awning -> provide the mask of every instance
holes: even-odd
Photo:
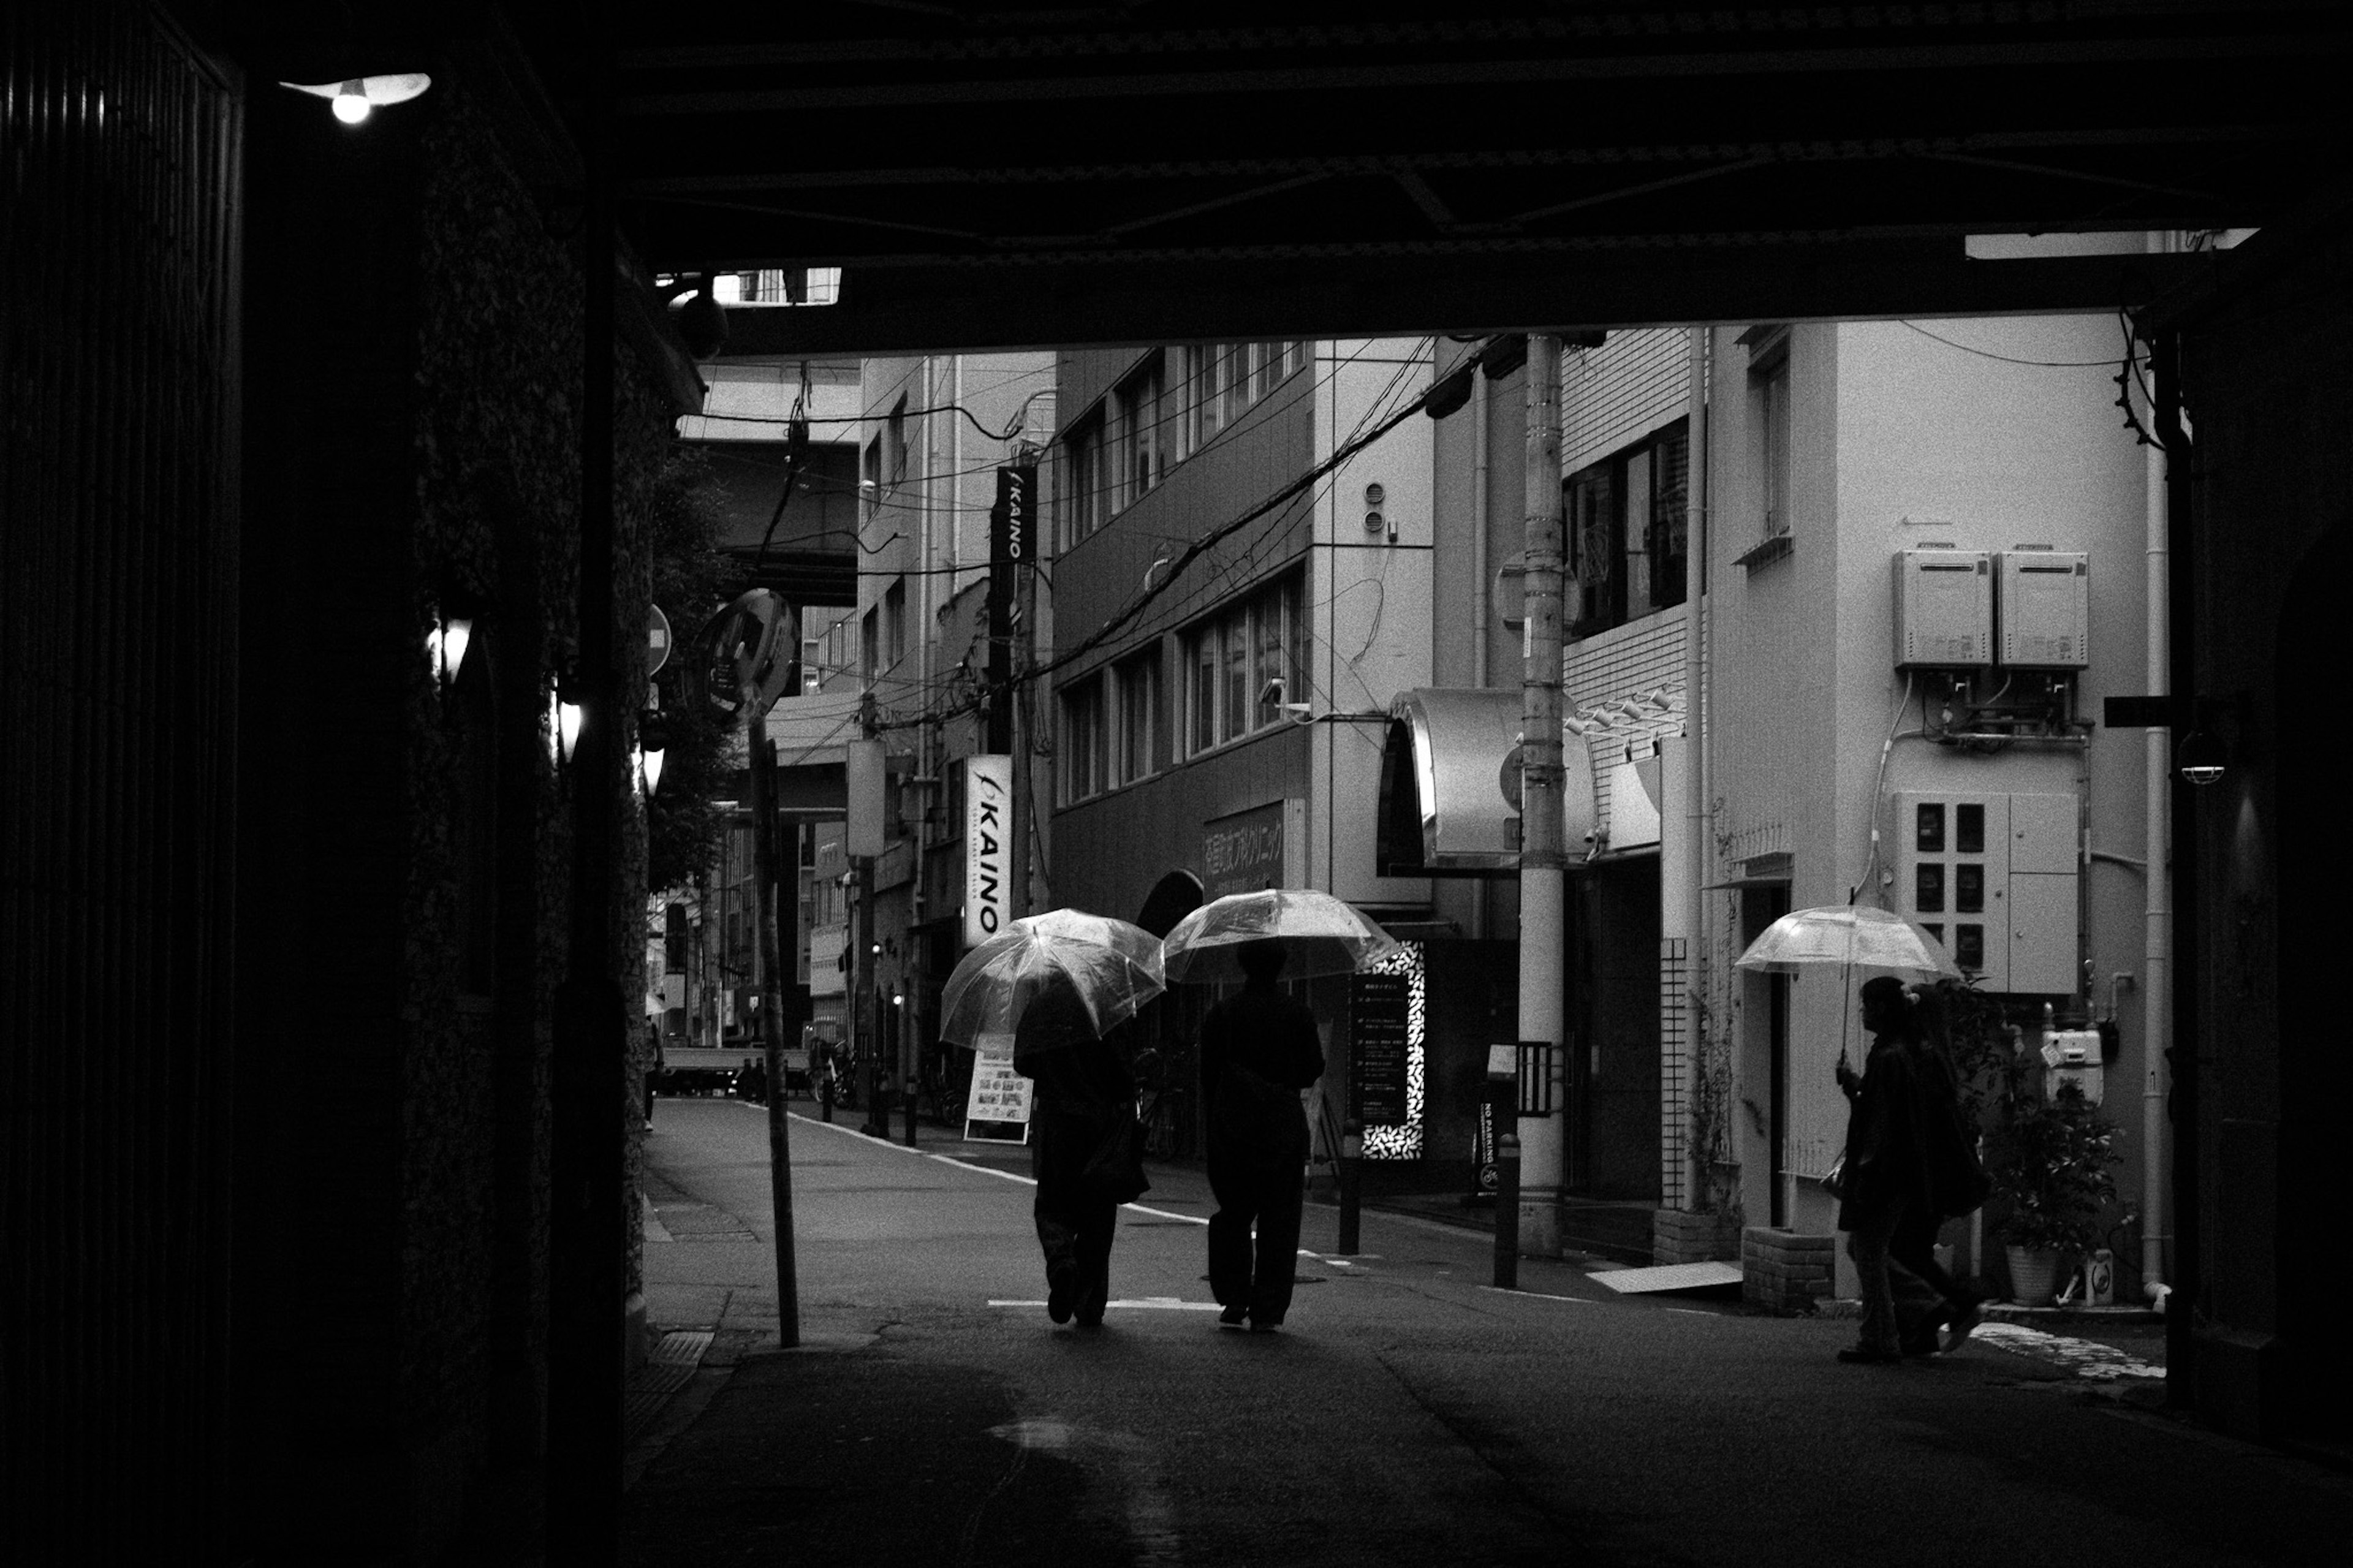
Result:
[[[1377,834],[1377,869],[1381,876],[1487,877],[1516,874],[1521,843],[1519,749],[1522,723],[1522,693],[1513,689],[1417,689],[1395,699],[1384,752]],[[1592,770],[1583,737],[1564,725],[1564,847],[1573,858],[1586,843],[1596,821]]]

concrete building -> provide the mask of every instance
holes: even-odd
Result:
[[[1626,331],[1564,357],[1562,463],[1573,592],[1564,670],[1573,858],[1559,1167],[1524,1179],[1561,1189],[1563,1238],[1622,1239],[1628,1207],[1652,1207],[1651,1246],[1661,1260],[1733,1256],[1742,1222],[1779,1279],[1776,1236],[1829,1237],[1834,1208],[1819,1182],[1841,1146],[1847,1110],[1831,1071],[1842,1044],[1857,1061],[1867,1044],[1837,973],[1774,980],[1731,967],[1749,941],[1791,907],[1883,901],[1945,937],[1966,969],[2037,1033],[2042,1003],[2105,1034],[2106,1110],[2122,1125],[2120,1184],[2133,1215],[2162,1214],[2158,1074],[2145,997],[2163,982],[2162,888],[2149,888],[2149,755],[2141,731],[2100,728],[2103,699],[2152,690],[2149,527],[2159,497],[2148,459],[2115,408],[2126,338],[2113,317]],[[1437,663],[1465,687],[1512,680],[1523,423],[1511,380],[1440,426],[1437,492],[1484,563],[1457,562],[1433,626],[1460,650]],[[1491,930],[1511,930],[1508,881],[1440,896]],[[1976,641],[1960,649],[1926,645],[1955,605]],[[1693,559],[1705,561],[1704,601],[1686,593]],[[2064,624],[2023,626],[2020,615],[2048,610]],[[1971,585],[1965,602],[1934,597],[1951,582]],[[1710,389],[1694,420],[1694,379]]]
[[[1394,700],[1431,681],[1433,595],[1441,546],[1432,501],[1431,424],[1419,411],[1433,363],[1429,340],[1204,344],[1066,354],[1060,363],[1052,573],[1058,636],[1043,667],[1052,705],[1053,826],[1042,903],[1071,904],[1166,931],[1190,908],[1229,892],[1271,886],[1321,889],[1350,901],[1408,942],[1398,1025],[1409,1037],[1386,1085],[1368,1085],[1352,1049],[1366,996],[1344,979],[1306,988],[1328,1031],[1323,1138],[1371,1090],[1366,1145],[1379,1182],[1427,1181],[1426,1156],[1442,1156],[1467,1183],[1479,1069],[1474,1067],[1510,970],[1434,909],[1429,878],[1382,874],[1376,843],[1384,741]],[[1193,1032],[1205,994],[1178,986],[1139,1022],[1166,1081],[1182,1092],[1192,1081]]]

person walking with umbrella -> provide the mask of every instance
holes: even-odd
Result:
[[[1145,1191],[1134,1112],[1135,1081],[1125,1054],[1110,1036],[1164,987],[1162,944],[1128,922],[1066,909],[1018,920],[965,955],[943,987],[941,1037],[976,1049],[1001,1049],[1009,1037],[1014,1070],[1036,1084],[1032,1132],[1035,1224],[1049,1279],[1048,1313],[1054,1322],[1100,1326],[1109,1299],[1108,1268],[1117,1207]]]
[[[1311,1011],[1277,988],[1277,977],[1350,973],[1396,953],[1400,944],[1345,901],[1315,889],[1270,889],[1224,896],[1189,913],[1172,929],[1163,944],[1166,978],[1198,983],[1242,978],[1243,990],[1214,1005],[1201,1026],[1200,1054],[1210,1184],[1219,1208],[1208,1227],[1209,1277],[1222,1327],[1269,1332],[1282,1323],[1293,1294],[1310,1137],[1299,1094],[1315,1083],[1325,1068],[1320,1037]]]
[[[1325,1066],[1314,1019],[1306,1006],[1276,987],[1286,956],[1280,941],[1244,943],[1238,958],[1246,979],[1241,992],[1213,1005],[1201,1026],[1199,1056],[1208,1138],[1208,1173],[1218,1209],[1209,1221],[1208,1241],[1211,1294],[1221,1304],[1220,1326],[1270,1332],[1282,1323],[1291,1301],[1303,1205],[1303,1168],[1309,1151],[1309,1131],[1298,1094],[1316,1083]]]
[[[1835,1073],[1852,1105],[1837,1225],[1849,1233],[1848,1251],[1856,1267],[1863,1312],[1858,1345],[1838,1352],[1842,1362],[1883,1363],[1899,1361],[1907,1349],[1923,1352],[1936,1349],[1936,1333],[1954,1309],[1892,1253],[1897,1236],[1910,1232],[1929,1211],[1935,1190],[1926,1123],[1929,1102],[1920,1079],[1919,1035],[1902,981],[1880,975],[1860,988],[1864,1026],[1874,1037],[1862,1074],[1856,1075],[1841,1053]]]
[[[1104,1181],[1099,1153],[1134,1124],[1135,1079],[1123,1050],[1098,1036],[1092,1016],[1071,984],[1058,977],[1044,981],[1023,1012],[1015,1031],[1014,1067],[1036,1084],[1033,1125],[1034,1221],[1049,1279],[1048,1316],[1058,1325],[1075,1318],[1082,1328],[1100,1326],[1109,1300],[1109,1264],[1121,1194]]]

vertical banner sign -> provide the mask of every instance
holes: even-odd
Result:
[[[1034,466],[998,468],[997,496],[990,512],[987,679],[991,692],[986,742],[988,752],[1009,754],[1012,748],[1012,654],[1018,574],[1029,564],[1035,546],[1036,469]]]
[[[1011,757],[1001,755],[973,755],[960,760],[965,773],[964,946],[968,949],[1003,931],[1011,917]]]
[[[845,742],[846,815],[846,851],[853,858],[880,857],[886,849],[886,785],[883,742],[868,739]]]
[[[1409,981],[1404,974],[1353,974],[1349,980],[1351,1032],[1350,1086],[1353,1113],[1366,1126],[1398,1126],[1409,1121],[1408,1080]]]

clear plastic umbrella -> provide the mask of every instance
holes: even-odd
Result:
[[[1209,983],[1243,979],[1239,955],[1246,945],[1271,939],[1285,949],[1284,979],[1354,973],[1398,950],[1400,944],[1345,901],[1314,889],[1268,889],[1228,895],[1190,912],[1172,929],[1163,943],[1166,977],[1170,982]]]
[[[1113,919],[1065,909],[1013,921],[1005,931],[971,950],[958,963],[943,988],[941,1037],[951,1043],[977,1047],[985,1038],[1000,1038],[1008,1050],[1023,1014],[1043,995],[1065,988],[1077,997],[1097,1036],[1130,1016],[1164,988],[1161,943],[1139,927]]]
[[[1848,905],[1812,908],[1792,911],[1776,920],[1736,962],[1736,968],[1767,973],[1795,973],[1806,968],[1841,966],[1842,992],[1856,967],[1914,978],[1961,980],[1962,973],[1939,943],[1915,924],[1889,911],[1871,906]],[[1840,1062],[1847,1061],[1848,1009],[1841,1004]]]
[[[1831,965],[1874,970],[1912,978],[1960,980],[1963,976],[1940,944],[1917,925],[1892,912],[1873,907],[1849,905],[1797,910],[1776,920],[1735,963],[1739,969],[1790,974],[1805,968]]]

